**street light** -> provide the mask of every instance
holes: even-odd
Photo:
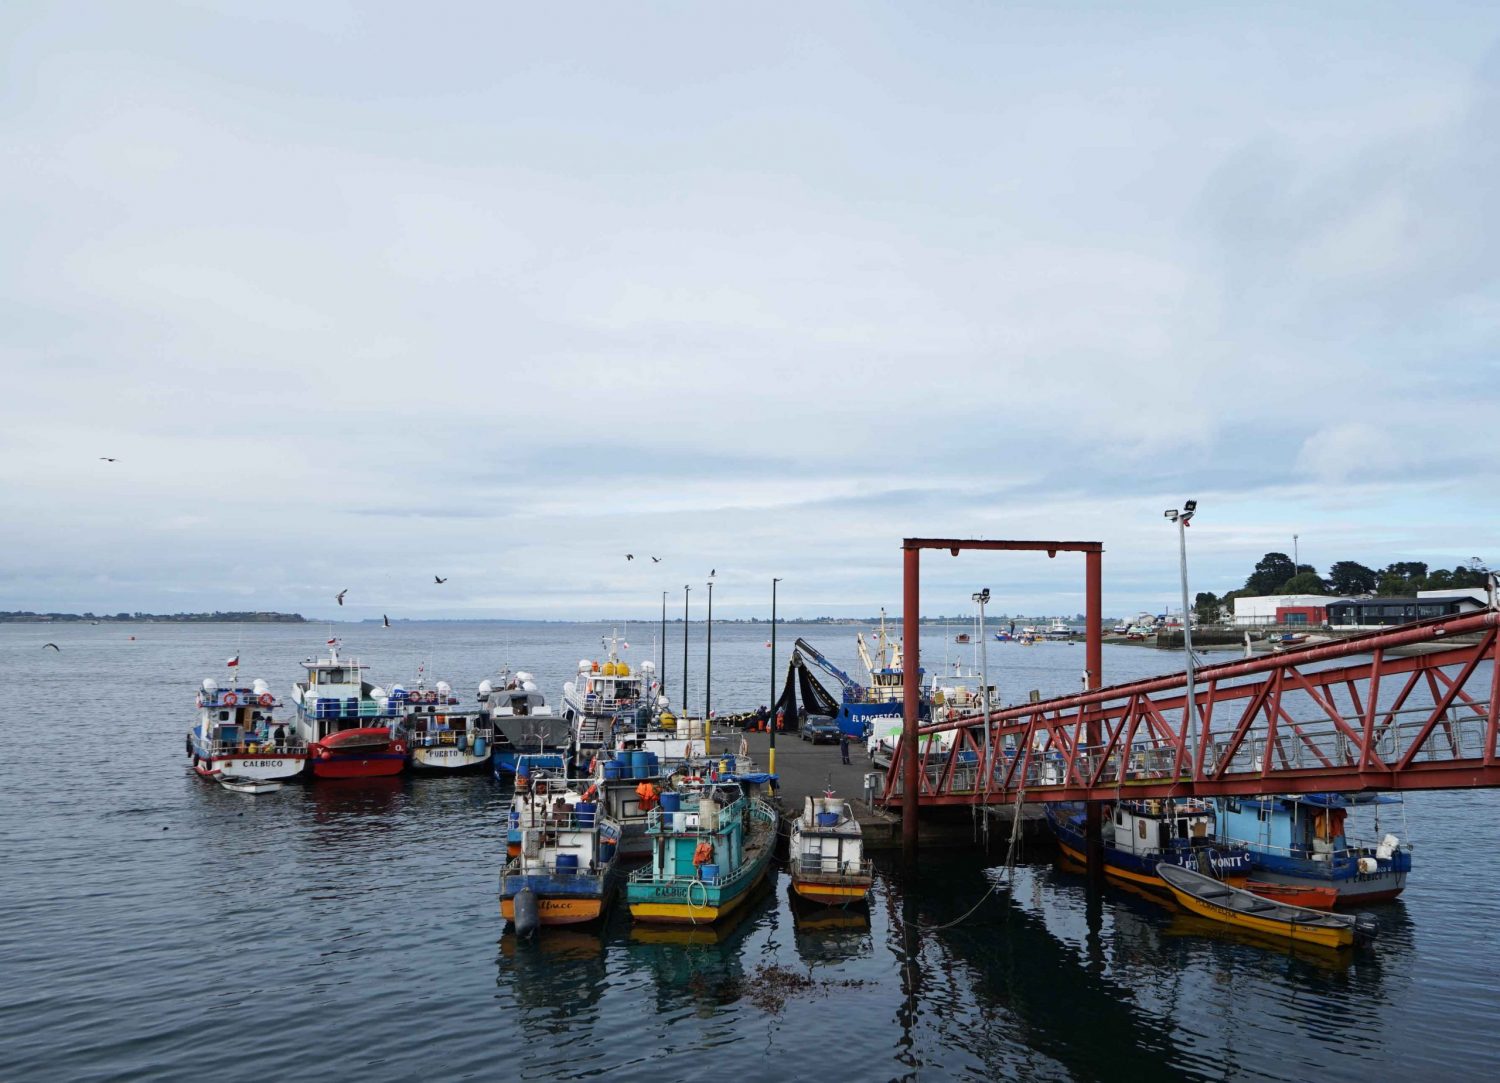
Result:
[[[668,591],[663,591],[661,618],[660,653],[660,668],[657,679],[658,689],[658,696],[666,697],[665,647],[666,643],[666,622]]]
[[[1166,518],[1178,525],[1180,548],[1180,568],[1183,614],[1183,627],[1186,662],[1186,697],[1184,713],[1184,720],[1189,738],[1190,772],[1195,781],[1198,761],[1198,725],[1194,677],[1194,660],[1191,636],[1191,618],[1188,603],[1188,585],[1185,540],[1185,531],[1195,513],[1197,500],[1189,500],[1184,503],[1182,510],[1170,509],[1163,513]]]
[[[979,626],[982,690],[982,701],[986,722],[987,735],[990,713],[989,684],[987,674],[987,652],[985,624],[985,607],[992,595],[988,587],[975,593],[971,597],[979,605]]]
[[[776,632],[777,625],[776,612],[776,586],[782,579],[775,576],[772,581],[771,675],[771,688],[769,728],[769,752],[768,773],[775,774],[776,718],[775,708],[777,697]]]
[[[688,680],[689,598],[691,587],[685,584],[684,591],[684,640],[683,655],[684,659],[683,690],[681,709],[684,720],[686,720],[688,713]]]

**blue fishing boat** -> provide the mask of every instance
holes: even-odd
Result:
[[[1213,806],[1201,800],[1129,801],[1114,803],[1101,827],[1106,878],[1154,890],[1163,889],[1157,867],[1164,863],[1204,872],[1234,886],[1243,886],[1251,873],[1250,853],[1243,845],[1231,844],[1214,832]],[[1080,802],[1046,803],[1045,814],[1062,852],[1073,860],[1085,864],[1084,807]]]
[[[866,643],[863,633],[856,634],[856,648],[867,677],[862,684],[833,663],[804,639],[797,638],[794,650],[835,678],[843,688],[837,715],[838,731],[862,743],[867,742],[879,726],[901,722],[904,714],[904,674],[902,644],[887,634],[883,610],[878,631],[871,644]],[[919,719],[930,719],[929,696],[919,693]],[[918,669],[918,684],[920,688],[924,671]]]
[[[602,918],[615,891],[619,825],[602,815],[590,789],[581,790],[563,778],[540,775],[522,787],[520,774],[510,813],[510,829],[520,835],[519,853],[509,856],[498,881],[501,916],[513,924],[519,936],[529,936],[541,926],[582,924]]]
[[[1401,804],[1400,795],[1318,793],[1310,794],[1215,799],[1221,834],[1249,850],[1256,878],[1276,884],[1333,888],[1338,892],[1337,906],[1393,899],[1401,893],[1411,868],[1411,848],[1396,835],[1380,829],[1378,816],[1382,807]],[[1353,838],[1346,833],[1348,814],[1355,808],[1369,808],[1375,816],[1376,841]]]
[[[738,912],[769,868],[777,833],[777,813],[767,802],[748,796],[737,782],[719,782],[692,789],[664,791],[660,796],[660,806],[648,815],[646,831],[652,843],[651,863],[630,875],[625,894],[633,919],[640,922],[701,925],[712,924]]]

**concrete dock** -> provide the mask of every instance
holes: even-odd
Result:
[[[838,744],[814,744],[801,740],[795,733],[778,733],[775,764],[783,816],[800,816],[807,796],[820,797],[829,786],[849,804],[861,826],[867,850],[876,851],[901,848],[901,816],[873,806],[865,800],[865,774],[877,773],[876,794],[884,788],[884,773],[872,765],[862,743],[851,743],[849,765],[842,764]],[[984,814],[968,808],[927,809],[920,820],[919,845],[973,845],[984,840]],[[1007,806],[988,809],[990,846],[1003,850],[1008,843],[1013,810]],[[743,737],[757,770],[769,770],[769,733],[745,733]],[[1048,833],[1040,805],[1028,804],[1022,807],[1023,839]],[[742,734],[735,732],[716,738],[716,752],[737,752]]]

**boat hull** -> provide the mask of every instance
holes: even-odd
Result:
[[[770,852],[768,847],[757,860],[757,868],[734,885],[735,889],[731,895],[700,881],[633,884],[627,890],[630,912],[633,919],[641,922],[680,925],[714,924],[736,913],[764,877],[769,864]]]
[[[1254,866],[1254,877],[1272,884],[1306,888],[1332,888],[1337,894],[1336,907],[1394,900],[1403,892],[1407,875],[1406,870],[1385,870],[1372,874],[1354,874],[1346,878],[1318,877],[1289,872],[1282,868],[1270,868],[1257,861]]]
[[[304,755],[244,755],[210,756],[195,755],[194,771],[201,777],[213,779],[220,775],[228,775],[262,781],[281,781],[295,778],[305,770],[308,756]]]
[[[1225,925],[1270,937],[1289,943],[1302,943],[1337,949],[1352,947],[1355,939],[1353,928],[1328,928],[1262,918],[1198,898],[1169,884],[1164,884],[1179,903],[1190,912]]]
[[[1245,884],[1247,890],[1268,899],[1308,909],[1329,910],[1333,908],[1339,896],[1335,889],[1324,887],[1276,884],[1252,879]]]
[[[1165,894],[1168,888],[1156,872],[1157,865],[1165,862],[1191,868],[1198,852],[1192,850],[1145,856],[1126,854],[1112,847],[1104,846],[1105,878]],[[1060,850],[1070,859],[1087,867],[1083,832],[1064,817],[1054,813],[1048,808],[1047,816]],[[1250,863],[1243,850],[1237,850],[1232,853],[1210,853],[1210,861],[1223,882],[1235,887],[1243,887],[1250,877]]]
[[[426,773],[453,773],[484,770],[490,765],[490,754],[478,755],[471,751],[447,746],[414,748],[411,757],[411,765],[414,770]]]
[[[310,747],[310,770],[315,778],[331,778],[383,777],[401,773],[408,763],[408,752],[404,742],[397,737],[393,738],[387,727],[370,727],[338,732]]]
[[[508,874],[502,877],[500,900],[500,914],[507,922],[515,924],[515,896],[529,889],[535,897],[539,922],[543,927],[585,924],[602,918],[613,896],[616,879],[612,869],[600,875],[582,874],[572,877],[546,875]]]
[[[869,877],[845,877],[818,879],[810,878],[800,873],[792,875],[792,890],[802,899],[828,906],[844,906],[863,903],[867,901],[872,881]]]

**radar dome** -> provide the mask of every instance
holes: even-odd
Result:
[[[205,678],[202,683],[202,687],[205,692],[212,693],[217,692],[218,688],[217,682],[210,678]]]
[[[522,689],[529,692],[538,690],[535,681],[528,680],[522,683]]]
[[[655,663],[647,659],[639,664],[638,669],[643,673],[650,673],[654,672],[656,667]]]
[[[380,686],[374,686],[370,692],[370,696],[375,699],[382,699],[386,697],[386,693]]]
[[[493,691],[493,686],[491,680],[485,679],[478,685],[478,694],[481,696],[489,696]]]
[[[446,681],[438,681],[435,689],[440,693],[446,695],[451,693],[451,687]]]
[[[586,659],[581,659],[578,664],[578,672],[586,672],[591,671],[592,667],[591,661]]]
[[[252,683],[253,690],[258,694],[263,694],[269,691],[269,685],[265,680],[257,678]]]
[[[518,671],[515,676],[516,680],[523,683],[534,681],[534,677],[531,673],[524,671]]]

